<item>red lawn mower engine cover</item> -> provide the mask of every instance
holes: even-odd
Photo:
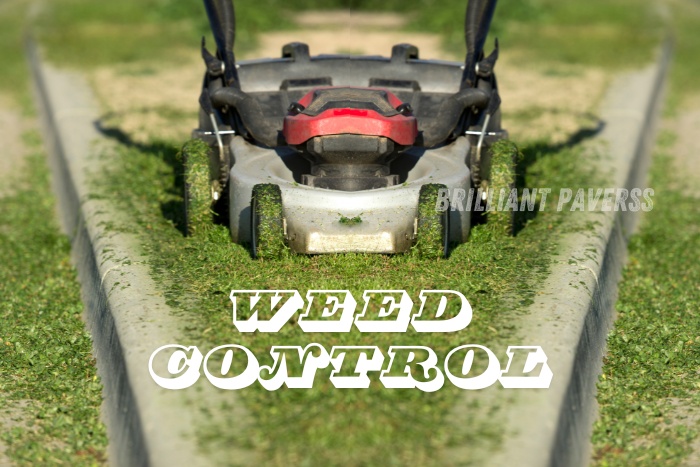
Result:
[[[417,120],[412,114],[411,107],[389,91],[380,88],[336,87],[314,88],[297,102],[291,104],[283,125],[283,134],[287,143],[302,153],[311,163],[311,174],[303,176],[302,183],[316,187],[352,191],[385,187],[398,184],[398,176],[390,173],[389,163],[402,151],[413,145],[418,134]]]

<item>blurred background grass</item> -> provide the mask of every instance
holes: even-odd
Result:
[[[557,61],[608,66],[625,66],[649,57],[649,49],[660,37],[660,22],[658,13],[648,0],[592,0],[585,2],[569,0],[513,0],[499,4],[491,32],[511,48],[527,49],[529,60],[535,55]],[[50,48],[52,56],[60,61],[75,64],[92,64],[145,59],[176,53],[179,47],[195,48],[200,37],[209,33],[206,16],[200,0],[126,0],[110,3],[99,3],[86,0],[57,0],[48,5],[39,23],[39,34]],[[466,3],[462,0],[389,0],[381,2],[366,0],[345,1],[341,0],[261,0],[256,2],[240,2],[236,3],[237,25],[237,50],[245,50],[254,46],[256,35],[261,32],[293,27],[291,14],[303,10],[333,10],[342,9],[398,12],[410,15],[409,30],[440,33],[447,48],[454,51],[464,51],[463,15]]]
[[[676,37],[678,62],[683,64],[673,76],[674,84],[684,91],[700,91],[700,80],[694,79],[700,72],[700,35],[696,34],[699,3],[686,0],[668,0],[660,2],[649,0],[513,0],[498,4],[490,36],[498,37],[504,49],[523,67],[546,61],[604,67],[615,70],[638,65],[651,58],[654,48],[669,31]],[[118,2],[96,2],[89,0],[54,0],[43,5],[33,21],[33,33],[44,44],[50,59],[68,66],[89,67],[119,63],[144,61],[173,63],[196,52],[201,37],[205,35],[212,44],[205,12],[200,0],[122,0]],[[382,2],[366,0],[259,0],[236,3],[237,27],[236,52],[253,50],[258,34],[268,31],[294,28],[293,13],[305,10],[326,10],[341,9],[400,12],[408,15],[407,35],[412,31],[439,33],[446,49],[460,55],[464,52],[463,18],[466,2],[462,0],[389,0]],[[0,73],[0,90],[12,91],[23,86],[26,72],[22,56],[22,34],[25,29],[30,0],[7,0],[0,10],[0,47],[4,68]]]

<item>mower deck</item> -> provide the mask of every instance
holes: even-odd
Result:
[[[392,170],[400,173],[400,184],[392,187],[349,192],[314,188],[300,184],[299,180],[306,164],[300,164],[298,155],[292,150],[274,151],[251,144],[240,137],[233,137],[230,147],[236,161],[230,172],[230,223],[232,238],[238,243],[251,243],[251,194],[255,184],[270,183],[280,185],[286,234],[290,248],[299,253],[334,253],[343,252],[394,253],[408,251],[415,242],[418,201],[421,186],[438,181],[449,189],[456,188],[468,189],[470,185],[470,172],[465,163],[465,155],[469,153],[469,143],[466,137],[459,138],[451,144],[433,149],[411,148],[392,164]],[[451,241],[466,242],[470,226],[470,212],[449,211],[449,237]]]

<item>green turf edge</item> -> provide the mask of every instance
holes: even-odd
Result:
[[[478,343],[496,347],[518,335],[511,318],[532,303],[536,284],[546,276],[550,256],[563,232],[577,229],[573,217],[548,209],[534,217],[517,237],[496,238],[484,225],[476,226],[471,234],[475,240],[455,248],[447,261],[420,260],[411,255],[300,255],[264,262],[252,259],[247,247],[233,244],[227,229],[217,224],[203,237],[182,237],[180,171],[176,144],[155,141],[145,146],[119,147],[104,156],[112,162],[95,183],[98,192],[109,193],[118,188],[127,195],[114,200],[117,208],[130,213],[131,224],[114,227],[137,232],[148,255],[153,277],[176,313],[197,317],[196,324],[183,330],[182,342],[208,348],[226,343],[238,343],[251,349],[263,364],[268,364],[270,345],[304,345],[310,341],[326,345],[377,345],[385,351],[389,345],[421,344],[433,347],[441,358],[456,345]],[[496,447],[501,440],[495,416],[473,419],[469,425],[456,430],[449,417],[457,400],[465,394],[447,385],[435,394],[424,394],[409,390],[385,390],[375,380],[369,390],[360,392],[330,390],[326,373],[321,373],[313,390],[281,390],[270,393],[256,386],[237,393],[256,424],[244,433],[232,432],[228,427],[200,422],[200,441],[203,451],[222,444],[256,449],[263,454],[266,463],[280,465],[285,462],[337,464],[349,452],[349,461],[373,465],[380,459],[393,465],[417,460],[429,465],[442,463],[433,453],[474,443]],[[406,289],[416,301],[420,289],[453,289],[463,291],[474,308],[474,320],[466,331],[448,335],[418,335],[414,333],[380,335],[352,333],[345,335],[304,334],[293,322],[277,334],[237,334],[231,323],[229,294],[232,289],[283,289],[350,289],[357,298],[368,289]],[[522,149],[529,168],[528,186],[550,186],[556,194],[559,186],[586,186],[597,177],[577,162],[590,151],[580,146],[569,147],[540,141],[526,144]],[[468,396],[468,404],[479,404],[479,395]]]
[[[106,463],[107,435],[100,418],[102,388],[91,351],[92,343],[81,317],[83,310],[76,274],[69,257],[70,247],[68,239],[59,232],[55,219],[55,200],[50,191],[49,176],[38,133],[31,130],[24,138],[31,151],[23,173],[8,183],[14,187],[14,193],[3,197],[0,203],[0,255],[4,260],[0,271],[0,403],[1,411],[11,410],[19,421],[3,433],[1,442],[7,447],[6,455],[18,465],[97,465]]]
[[[679,186],[670,154],[670,135],[665,133],[655,154],[649,184],[657,193],[652,211],[645,214],[641,228],[630,240],[628,263],[624,270],[616,306],[617,318],[614,328],[609,335],[604,367],[598,385],[599,419],[593,428],[594,464],[602,466],[638,466],[680,465],[690,453],[690,443],[700,435],[698,416],[700,404],[700,386],[697,377],[700,366],[700,317],[697,312],[700,295],[697,286],[700,281],[700,255],[696,246],[700,243],[700,233],[697,228],[700,212],[697,197]]]
[[[593,430],[593,466],[655,465],[689,465],[692,445],[697,459],[700,424],[692,418],[700,404],[700,386],[697,381],[697,372],[700,367],[700,322],[695,311],[700,298],[696,285],[700,274],[697,246],[699,240],[697,227],[700,217],[697,200],[697,180],[690,179],[688,174],[679,172],[671,152],[678,136],[670,129],[666,129],[658,136],[648,183],[655,191],[654,209],[644,215],[639,231],[630,239],[628,263],[624,271],[616,308],[618,317],[608,339],[607,353],[598,386],[599,418]],[[697,29],[700,24],[700,6],[686,0],[669,4],[668,17],[675,40],[674,62],[671,70],[669,91],[665,109],[667,119],[673,118],[697,101],[698,85],[698,61],[693,59],[700,53]]]

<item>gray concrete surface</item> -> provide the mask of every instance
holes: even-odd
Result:
[[[103,415],[109,434],[109,460],[112,465],[201,466],[218,464],[215,453],[199,453],[194,431],[198,414],[185,392],[165,390],[156,385],[148,371],[148,359],[154,350],[162,345],[182,342],[180,332],[188,323],[181,317],[175,317],[151,279],[143,256],[134,237],[130,234],[108,230],[109,222],[125,214],[115,211],[111,203],[90,197],[90,174],[100,170],[101,163],[97,146],[102,138],[95,125],[99,112],[86,79],[77,73],[59,70],[41,62],[36,49],[31,45],[28,50],[41,114],[44,120],[44,136],[52,167],[54,188],[59,202],[59,213],[62,227],[71,239],[73,260],[78,269],[86,311],[85,320],[94,340],[94,351],[104,389]],[[227,394],[227,400],[235,404],[235,395]],[[204,399],[210,396],[206,391],[196,395]],[[238,453],[243,459],[248,454]]]

